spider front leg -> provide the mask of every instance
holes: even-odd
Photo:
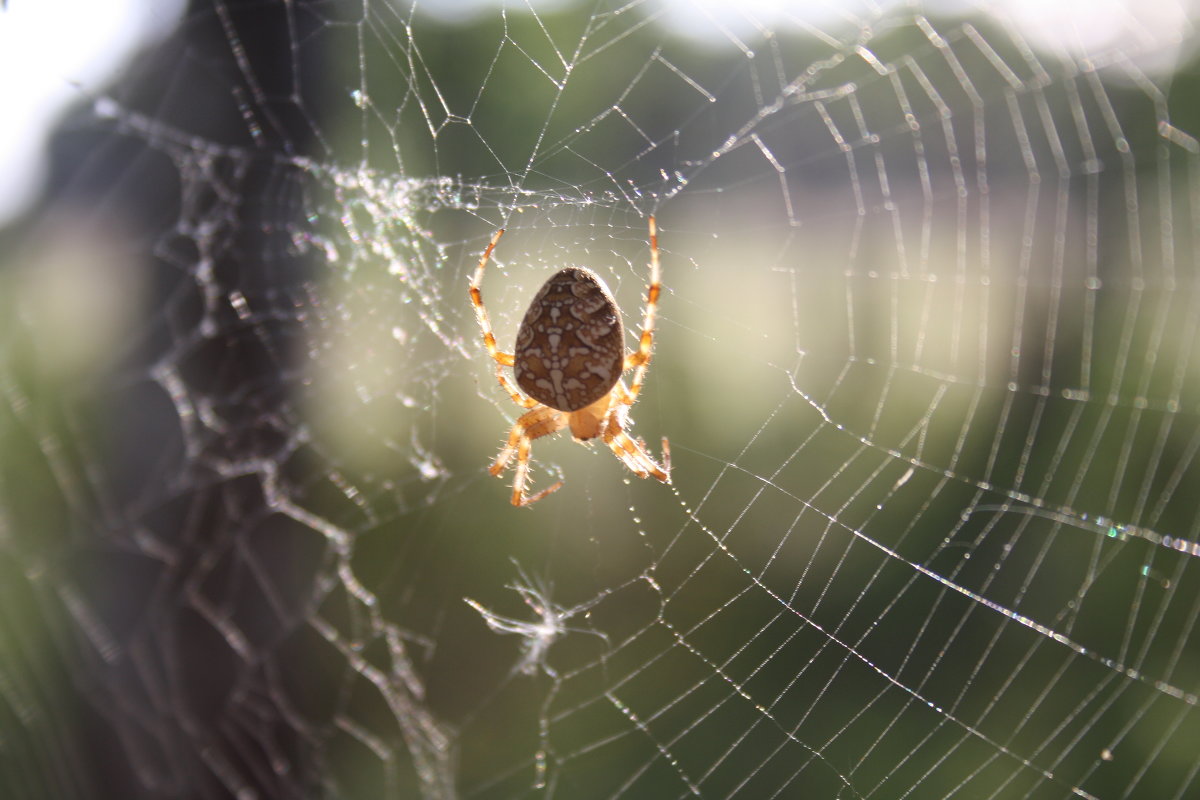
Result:
[[[506,230],[502,228],[496,231],[481,257],[469,286],[469,295],[475,310],[478,322],[480,326],[485,347],[490,357],[495,361],[496,377],[502,388],[509,393],[514,402],[528,409],[537,405],[537,401],[523,395],[504,373],[504,367],[513,367],[515,360],[514,355],[499,350],[481,292],[481,284],[485,268],[495,247]]]
[[[646,304],[638,347],[636,351],[626,356],[623,367],[623,371],[635,369],[630,388],[626,393],[627,397],[623,402],[632,404],[640,391],[652,354],[654,332],[656,325],[658,299],[661,292],[661,271],[659,257],[656,218],[650,215],[648,223],[651,265],[649,282],[647,287]]]
[[[528,506],[564,485],[559,481],[529,497],[525,497],[525,486],[527,482],[532,440],[554,433],[567,425],[567,416],[554,409],[535,403],[534,407],[519,418],[511,430],[506,444],[489,469],[490,474],[497,476],[503,472],[515,453],[517,461],[511,501],[514,506]]]

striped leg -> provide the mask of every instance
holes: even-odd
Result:
[[[481,284],[487,262],[505,230],[501,228],[495,233],[480,260],[469,286],[469,293],[482,333],[484,343],[489,355],[496,363],[496,377],[502,388],[509,393],[514,402],[527,409],[537,405],[537,401],[523,395],[504,372],[503,368],[514,366],[514,355],[499,351],[490,321],[481,293]]]
[[[657,306],[661,288],[661,274],[659,258],[656,220],[652,214],[649,218],[649,236],[651,263],[650,277],[641,334],[637,350],[626,357],[623,370],[636,369],[624,403],[631,404],[635,401],[643,383],[652,353],[653,337],[657,314]]]
[[[660,466],[647,454],[644,440],[634,440],[623,430],[627,420],[625,411],[616,407],[610,416],[604,431],[603,439],[613,452],[629,469],[642,478],[652,476],[665,483],[670,483],[670,451],[666,436],[662,440],[664,465]]]
[[[516,465],[511,502],[515,506],[527,506],[563,486],[561,480],[529,497],[525,497],[525,486],[527,482],[532,440],[554,433],[567,425],[567,415],[539,404],[518,419],[511,430],[505,446],[489,469],[490,474],[498,476],[504,471],[512,457],[516,455]]]

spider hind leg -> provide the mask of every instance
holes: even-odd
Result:
[[[652,476],[663,483],[670,483],[670,451],[666,437],[662,438],[663,454],[663,466],[657,464],[648,453],[643,439],[633,440],[623,428],[625,414],[613,414],[603,438],[616,456],[632,471],[640,477],[644,478]]]
[[[516,455],[516,463],[511,504],[519,507],[529,505],[562,487],[563,483],[559,481],[529,497],[524,494],[528,476],[532,440],[557,432],[567,425],[567,416],[556,410],[540,404],[521,416],[512,427],[505,445],[489,469],[490,474],[497,476],[503,472],[512,458]]]

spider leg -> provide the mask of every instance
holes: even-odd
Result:
[[[554,433],[567,425],[567,416],[545,405],[535,404],[534,408],[521,416],[512,427],[506,444],[489,469],[490,474],[498,476],[504,471],[512,457],[516,455],[516,466],[511,503],[517,507],[529,505],[564,485],[559,481],[529,497],[525,497],[525,486],[528,476],[532,440]]]
[[[671,471],[671,456],[668,438],[664,435],[660,441],[662,453],[662,471],[666,473],[669,479]],[[636,441],[643,453],[648,453],[646,442],[643,437],[639,437]]]
[[[635,441],[623,431],[619,431],[615,434],[605,434],[605,440],[617,457],[634,473],[643,478],[652,476],[662,482],[670,483],[669,469],[658,465],[645,451],[640,443]]]
[[[649,218],[649,235],[651,262],[650,280],[647,289],[647,297],[641,333],[637,350],[625,357],[623,370],[635,369],[627,403],[632,403],[640,391],[652,355],[653,337],[657,314],[657,304],[661,289],[661,274],[659,258],[656,220],[652,214]]]
[[[639,439],[635,441],[624,431],[625,413],[613,413],[610,417],[602,438],[617,457],[634,473],[643,478],[652,476],[665,483],[670,483],[670,453],[667,439],[663,437],[664,466],[659,466],[646,452],[644,440]]]
[[[531,450],[529,438],[523,438],[518,448],[516,472],[511,500],[512,505],[520,507],[529,505],[562,487],[563,481],[558,481],[529,497],[524,495],[528,472],[528,464]]]
[[[496,363],[496,376],[500,385],[511,397],[516,404],[528,409],[537,405],[537,401],[523,395],[504,373],[503,367],[513,366],[515,359],[513,354],[505,353],[499,350],[481,292],[481,284],[487,262],[505,230],[501,228],[496,232],[482,255],[469,286],[469,293],[482,333],[484,343],[489,355]]]

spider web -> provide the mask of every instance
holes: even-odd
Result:
[[[1084,37],[1087,19],[1057,44],[1002,10],[856,6],[748,14],[651,3],[412,9],[401,3],[194,3],[173,40],[143,57],[111,94],[93,98],[57,137],[54,197],[8,250],[0,394],[0,777],[6,796],[273,797],[1192,797],[1199,791],[1200,359],[1200,165],[1194,71],[1170,69],[1193,55],[1194,35],[1183,9],[1131,9],[1103,45]],[[530,296],[553,269],[584,265],[604,276],[636,332],[648,269],[647,215],[657,215],[664,282],[654,359],[633,415],[632,435],[671,444],[673,485],[634,479],[603,447],[577,448],[565,435],[535,442],[531,489],[566,484],[527,510],[508,506],[510,485],[485,471],[519,411],[495,383],[465,286],[494,230],[506,227],[482,288],[502,348],[509,349]]]

